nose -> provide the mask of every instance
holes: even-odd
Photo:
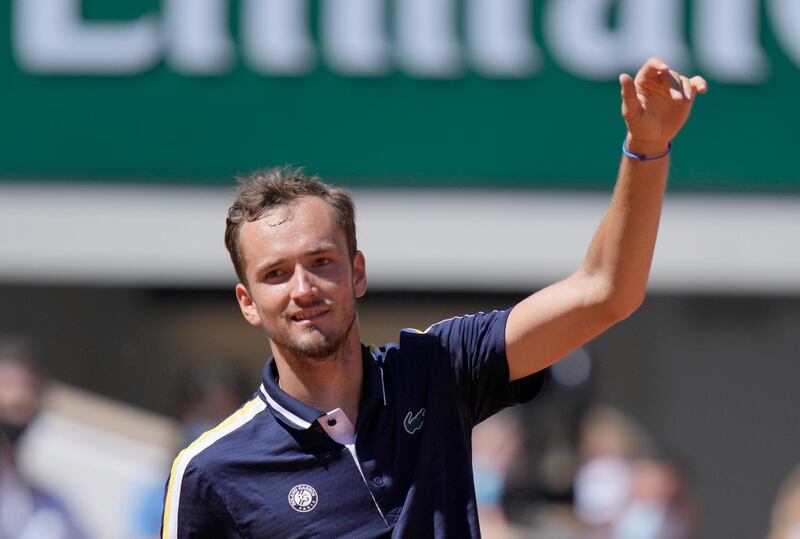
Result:
[[[292,284],[290,296],[293,301],[301,303],[309,300],[313,300],[317,294],[318,290],[315,283],[313,274],[309,272],[301,265],[298,264],[294,272],[292,279]]]

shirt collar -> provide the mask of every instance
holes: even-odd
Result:
[[[377,401],[381,402],[384,406],[388,406],[388,395],[386,391],[383,364],[383,356],[373,352],[377,349],[373,347],[362,346],[363,372],[363,382],[360,408],[363,408],[366,400]]]
[[[277,366],[272,355],[265,364],[262,374],[262,384],[259,390],[259,395],[279,418],[289,425],[299,429],[307,430],[322,416],[327,414],[289,395],[279,387]],[[363,375],[360,410],[364,408],[368,403],[375,401],[388,405],[384,381],[383,370],[378,358],[371,354],[367,347],[362,346]]]

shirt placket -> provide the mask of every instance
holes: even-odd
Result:
[[[320,417],[318,421],[323,430],[328,434],[328,436],[345,447],[352,458],[361,478],[369,493],[375,507],[384,523],[389,526],[388,522],[373,490],[372,485],[379,486],[383,485],[383,479],[379,476],[370,477],[365,474],[356,451],[356,435],[354,427],[340,407]]]

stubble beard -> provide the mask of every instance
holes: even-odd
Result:
[[[346,326],[341,330],[326,334],[314,327],[308,329],[307,334],[313,334],[315,338],[308,338],[294,339],[285,332],[272,332],[266,327],[267,334],[273,345],[282,349],[303,364],[310,365],[335,360],[341,351],[355,324],[357,315],[354,304],[348,314],[348,320]]]

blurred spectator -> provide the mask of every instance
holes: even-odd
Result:
[[[620,412],[610,407],[597,407],[586,416],[581,431],[580,451],[582,463],[575,477],[575,511],[580,520],[592,530],[588,536],[602,538],[611,537],[611,529],[615,520],[620,516],[631,494],[632,483],[631,460],[649,452],[652,445],[643,431],[629,418]]]
[[[86,537],[62,503],[56,497],[33,485],[24,476],[17,467],[19,441],[40,410],[45,381],[43,371],[37,362],[30,344],[23,339],[0,337],[0,539],[81,539]]]
[[[244,384],[240,373],[231,367],[229,361],[217,360],[200,360],[182,376],[178,397],[177,416],[180,421],[180,447],[176,448],[176,453],[190,444],[206,431],[214,427],[235,411],[245,399]],[[135,496],[129,535],[133,539],[157,539],[160,535],[161,518],[164,505],[164,484],[144,486]]]
[[[524,440],[521,428],[512,411],[507,410],[489,418],[477,426],[473,431],[473,471],[481,533],[485,539],[508,539],[529,537],[523,528],[514,525],[508,521],[501,504],[507,479],[522,453]]]
[[[549,368],[536,405],[522,411],[527,431],[525,455],[516,461],[507,481],[503,501],[503,509],[509,521],[526,527],[535,539],[584,539],[584,528],[575,516],[573,508],[573,481],[579,462],[577,449],[580,422],[592,400],[592,362],[587,350],[580,348]]]
[[[780,490],[776,499],[773,509],[771,521],[771,528],[768,539],[800,539],[800,466],[798,466],[785,481]]]
[[[614,522],[612,534],[613,539],[685,539],[690,537],[695,527],[696,514],[695,505],[690,492],[685,467],[677,460],[664,457],[646,457],[635,460],[630,467],[630,494],[624,508]]]
[[[187,446],[206,431],[214,427],[238,409],[247,397],[241,373],[234,369],[230,361],[218,358],[210,358],[197,361],[191,365],[181,378],[176,415],[181,422],[182,448]]]
[[[659,455],[649,437],[632,419],[610,407],[599,407],[589,414],[584,424],[580,449],[583,462],[575,478],[575,513],[587,528],[585,537],[596,539],[687,539],[694,532],[696,517],[695,504],[688,484],[686,467],[678,460]]]
[[[473,468],[483,536],[488,538],[581,539],[688,539],[696,530],[696,504],[689,484],[687,467],[679,460],[660,452],[647,434],[634,420],[615,408],[597,405],[585,413],[578,429],[577,450],[580,463],[574,463],[574,449],[562,439],[541,457],[542,464],[553,477],[541,476],[525,463],[526,449],[522,429],[513,411],[507,411],[480,424],[473,432]],[[564,480],[574,485],[567,495],[553,495],[570,489],[559,486]],[[527,483],[532,486],[527,493],[518,487]]]

